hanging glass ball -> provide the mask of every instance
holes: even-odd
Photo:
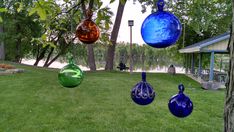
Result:
[[[58,79],[60,84],[65,87],[69,88],[73,88],[81,84],[81,83],[83,79],[83,72],[78,66],[74,64],[72,58],[70,61],[69,59],[69,64],[63,67],[60,71],[58,75]]]
[[[149,15],[144,21],[141,27],[141,33],[142,37],[146,44],[155,48],[163,48],[167,47],[176,43],[176,42],[179,38],[181,34],[182,28],[181,24],[179,20],[176,16],[169,12],[165,11],[163,11],[164,2],[163,0],[159,0],[158,5],[158,11]]]
[[[100,32],[98,26],[91,20],[92,14],[92,12],[88,10],[87,13],[88,18],[86,19],[77,26],[76,31],[76,36],[79,40],[85,44],[91,44],[97,41],[99,37]]]
[[[144,72],[142,72],[142,81],[138,83],[132,88],[131,95],[132,100],[136,103],[140,105],[147,105],[151,103],[154,99],[155,97],[155,93],[152,86],[148,83],[146,81],[146,73]]]
[[[182,118],[187,116],[191,114],[193,109],[193,104],[189,97],[187,96],[183,93],[184,89],[183,83],[182,85],[181,83],[178,87],[179,89],[179,93],[171,97],[171,99],[169,101],[168,106],[170,111],[174,116]]]

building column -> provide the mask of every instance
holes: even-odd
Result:
[[[199,61],[198,72],[198,76],[201,77],[202,73],[202,53],[199,53]]]
[[[209,81],[213,81],[214,77],[214,52],[215,51],[211,52],[210,65],[210,70],[209,77]]]
[[[195,72],[195,70],[194,67],[195,69],[194,64],[194,53],[192,53],[191,64],[191,73],[194,74]]]

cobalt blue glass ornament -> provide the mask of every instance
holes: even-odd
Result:
[[[159,0],[157,4],[158,8],[157,12],[150,14],[144,21],[141,27],[141,33],[142,37],[146,44],[155,48],[163,48],[167,47],[176,43],[176,42],[179,38],[181,34],[182,28],[181,24],[179,20],[176,16],[169,12],[165,11],[163,11],[164,2],[163,0]]]
[[[131,97],[134,102],[140,105],[147,105],[151,103],[154,99],[155,97],[155,93],[152,86],[148,83],[146,81],[146,73],[144,72],[142,72],[142,81],[136,84],[133,88],[131,92]]]
[[[168,106],[171,113],[177,117],[178,117],[182,118],[187,116],[191,114],[193,109],[193,104],[189,97],[187,96],[183,93],[184,89],[185,89],[183,84],[178,85],[179,93],[171,97],[171,99],[169,101]]]

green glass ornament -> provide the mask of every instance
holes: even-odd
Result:
[[[82,81],[84,77],[84,74],[82,70],[75,64],[74,65],[73,57],[69,57],[69,64],[63,67],[60,71],[58,75],[58,79],[60,84],[65,87],[68,88],[73,88],[81,84]]]

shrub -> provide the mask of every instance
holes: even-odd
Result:
[[[0,68],[7,69],[15,69],[15,67],[11,65],[5,64],[0,64]]]

